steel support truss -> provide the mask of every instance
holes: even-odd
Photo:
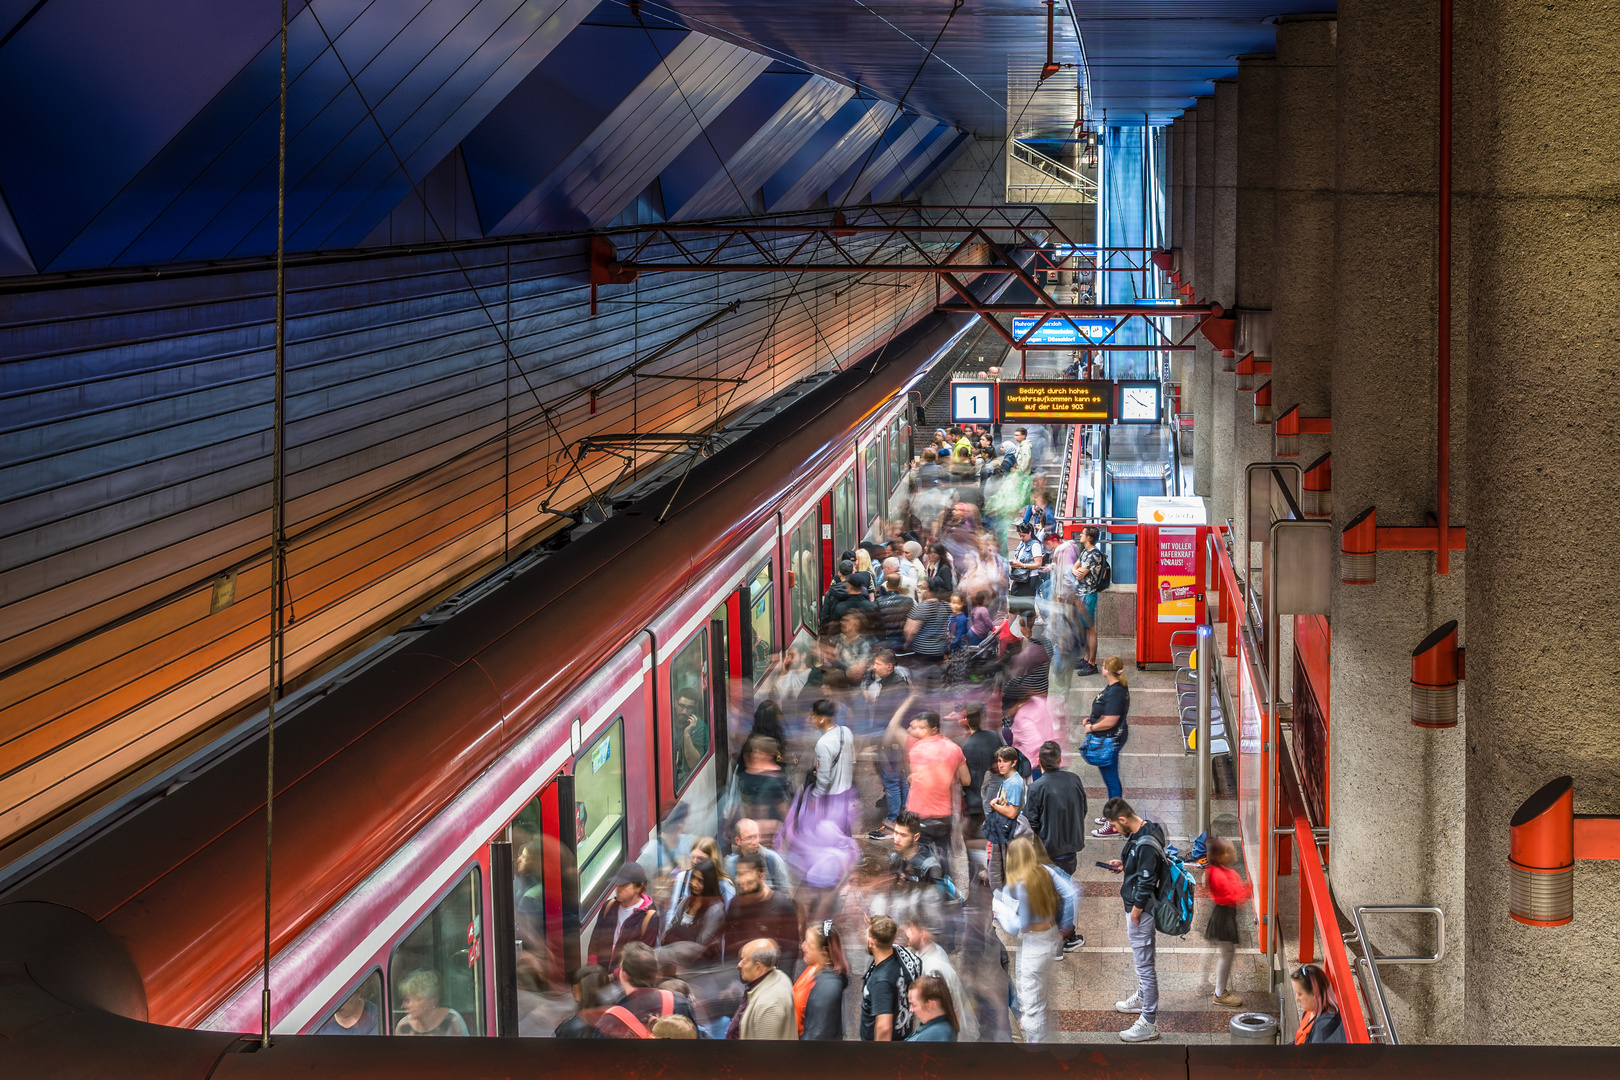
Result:
[[[1219,305],[1084,305],[1057,301],[1040,280],[1041,272],[1070,271],[1085,277],[1104,272],[1145,273],[1153,267],[1152,249],[1084,246],[1070,240],[1043,209],[1033,206],[926,206],[880,205],[819,212],[782,219],[713,222],[704,224],[653,223],[614,233],[616,239],[628,242],[621,258],[607,237],[593,237],[591,276],[594,303],[595,285],[632,282],[642,273],[695,272],[830,274],[928,274],[936,277],[936,311],[977,313],[1015,350],[1192,351],[1191,339],[1208,318],[1223,315]],[[1104,339],[1069,346],[1030,343],[1048,321],[1066,321],[1084,338],[1075,319],[1109,315],[1119,321]],[[983,304],[965,282],[980,274],[1010,274],[1036,296],[1032,304]],[[1137,345],[1110,342],[1117,330],[1133,317],[1141,318],[1156,340]],[[1037,322],[1022,335],[1014,335],[995,314],[1038,312]],[[1156,319],[1191,316],[1195,323],[1178,339],[1164,333]],[[944,303],[941,284],[957,295],[957,302]],[[1030,256],[1027,269],[1019,257]]]

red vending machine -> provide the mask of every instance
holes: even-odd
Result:
[[[1208,527],[1204,500],[1196,497],[1143,497],[1138,500],[1137,537],[1137,666],[1171,663],[1171,635],[1180,630],[1192,631],[1207,618],[1203,584]]]

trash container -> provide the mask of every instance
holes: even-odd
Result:
[[[1230,1043],[1242,1045],[1274,1044],[1277,1038],[1278,1022],[1275,1018],[1266,1014],[1254,1012],[1244,1012],[1232,1018],[1229,1024]]]

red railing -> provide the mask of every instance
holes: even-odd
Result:
[[[1228,550],[1218,539],[1214,545],[1223,618],[1227,624],[1227,655],[1238,658],[1238,699],[1227,718],[1228,737],[1235,756],[1240,847],[1249,874],[1261,954],[1269,956],[1278,925],[1273,874],[1289,875],[1293,865],[1299,866],[1297,959],[1301,963],[1314,962],[1317,913],[1322,913],[1325,954],[1322,962],[1337,1000],[1348,1042],[1371,1043],[1352,964],[1341,936],[1326,873],[1292,756],[1285,750],[1275,718],[1268,715],[1265,698],[1254,674],[1253,639],[1237,632],[1247,613]],[[1278,826],[1292,829],[1292,846],[1283,842],[1287,834],[1278,832]],[[1228,532],[1219,526],[1211,536]]]

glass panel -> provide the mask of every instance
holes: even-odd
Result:
[[[483,1033],[482,927],[479,912],[478,870],[474,867],[396,947],[389,962],[393,1029],[396,1035],[462,1036]]]
[[[853,473],[849,473],[838,481],[834,493],[834,546],[833,559],[838,559],[843,552],[854,548],[856,538],[855,517],[856,513],[855,500],[855,489]]]
[[[750,583],[749,591],[750,607],[750,622],[752,634],[752,665],[753,677],[756,684],[765,677],[775,654],[773,603],[771,575],[771,563],[767,562],[759,570]]]
[[[892,493],[898,485],[902,476],[906,462],[902,451],[900,435],[900,421],[898,417],[891,421],[888,431],[888,490]]]
[[[671,766],[676,794],[682,791],[709,752],[710,740],[709,705],[706,661],[707,625],[677,654],[670,665],[670,732]]]
[[[820,555],[818,514],[811,513],[794,532],[791,550],[795,575],[796,624],[815,630],[817,607],[820,589]]]
[[[865,477],[865,513],[859,523],[863,535],[873,519],[883,515],[885,503],[878,448],[878,443],[875,439],[864,451]]]
[[[578,838],[578,859],[582,868],[580,886],[582,911],[588,911],[602,893],[611,877],[626,858],[623,720],[621,716],[593,743],[576,758],[574,768],[576,834]]]
[[[374,969],[353,991],[312,1033],[323,1035],[372,1035],[387,1034],[379,1025],[379,1019],[382,1015],[382,972]]]
[[[547,949],[544,883],[544,840],[541,801],[537,796],[511,821],[512,878],[517,954],[517,985],[520,991],[541,992],[551,988],[555,970]]]

